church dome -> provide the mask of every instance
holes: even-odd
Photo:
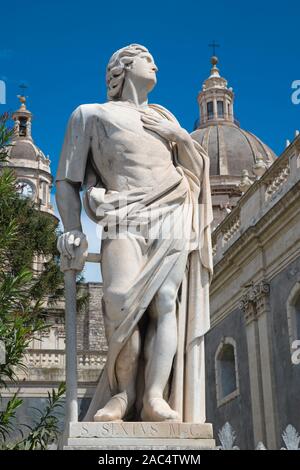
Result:
[[[26,139],[15,139],[17,140],[12,140],[11,145],[8,150],[8,154],[10,159],[17,160],[30,160],[35,161],[40,158],[45,159],[46,158],[42,151],[36,146],[32,140]]]
[[[240,128],[237,124],[219,120],[196,130],[191,134],[192,138],[203,146],[209,155],[210,163],[210,175],[228,175],[240,177],[243,170],[248,170],[251,175],[253,166],[257,161],[257,157],[262,157],[263,161],[268,165],[273,162],[276,156],[272,150],[257,137],[253,134]]]

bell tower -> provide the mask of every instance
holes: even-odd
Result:
[[[211,57],[211,62],[212,66],[209,77],[204,82],[201,90],[198,96],[198,100],[200,111],[200,123],[199,128],[205,127],[217,122],[227,122],[236,123],[233,110],[234,96],[232,88],[228,88],[226,79],[220,76],[219,70],[217,67],[218,59],[215,55]]]
[[[26,138],[32,140],[31,133],[31,127],[32,113],[26,109],[26,97],[22,95],[18,95],[19,101],[20,99],[21,104],[20,108],[13,113],[12,117],[14,121],[14,139],[21,138]]]
[[[27,197],[32,199],[40,210],[48,213],[55,217],[53,208],[50,202],[50,195],[53,179],[50,168],[50,160],[35,143],[32,136],[32,124],[33,116],[30,110],[27,109],[26,102],[26,97],[23,95],[17,95],[21,104],[19,108],[11,115],[14,122],[14,133],[11,140],[11,144],[8,148],[8,156],[9,158],[8,165],[14,169],[19,185],[19,191],[22,197]]]

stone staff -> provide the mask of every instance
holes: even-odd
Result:
[[[77,320],[76,295],[76,276],[78,272],[82,271],[83,267],[88,255],[88,245],[85,236],[77,236],[68,232],[58,239],[58,249],[61,254],[61,263],[60,268],[64,275],[65,297],[65,320],[66,342],[66,406],[65,431],[69,424],[78,421],[77,381],[77,329],[76,324]],[[62,254],[63,246],[67,243],[69,247],[68,256]]]

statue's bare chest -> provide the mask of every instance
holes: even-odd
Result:
[[[100,119],[95,118],[93,137],[93,153],[94,161],[100,173],[109,186],[111,184],[115,187],[125,180],[127,185],[138,184],[136,185],[152,184],[161,179],[162,174],[170,171],[170,167],[175,170],[173,166],[171,150],[168,142],[155,133],[144,128],[142,122],[140,113],[134,109],[124,109],[123,107],[111,106],[113,108],[103,114]]]

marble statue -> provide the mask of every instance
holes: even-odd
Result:
[[[204,334],[209,329],[209,307],[208,290],[212,272],[210,226],[212,219],[209,178],[209,162],[206,152],[179,124],[174,116],[160,105],[148,104],[148,95],[155,86],[157,67],[152,56],[144,46],[133,44],[116,51],[108,63],[106,77],[108,100],[105,104],[82,104],[72,114],[68,124],[56,179],[57,183],[56,201],[65,230],[58,243],[61,254],[62,269],[82,269],[87,255],[87,242],[81,226],[81,205],[80,190],[84,191],[83,198],[85,209],[90,218],[102,226],[101,267],[103,278],[103,313],[108,346],[107,361],[84,421],[118,421],[123,420],[205,422]]]

